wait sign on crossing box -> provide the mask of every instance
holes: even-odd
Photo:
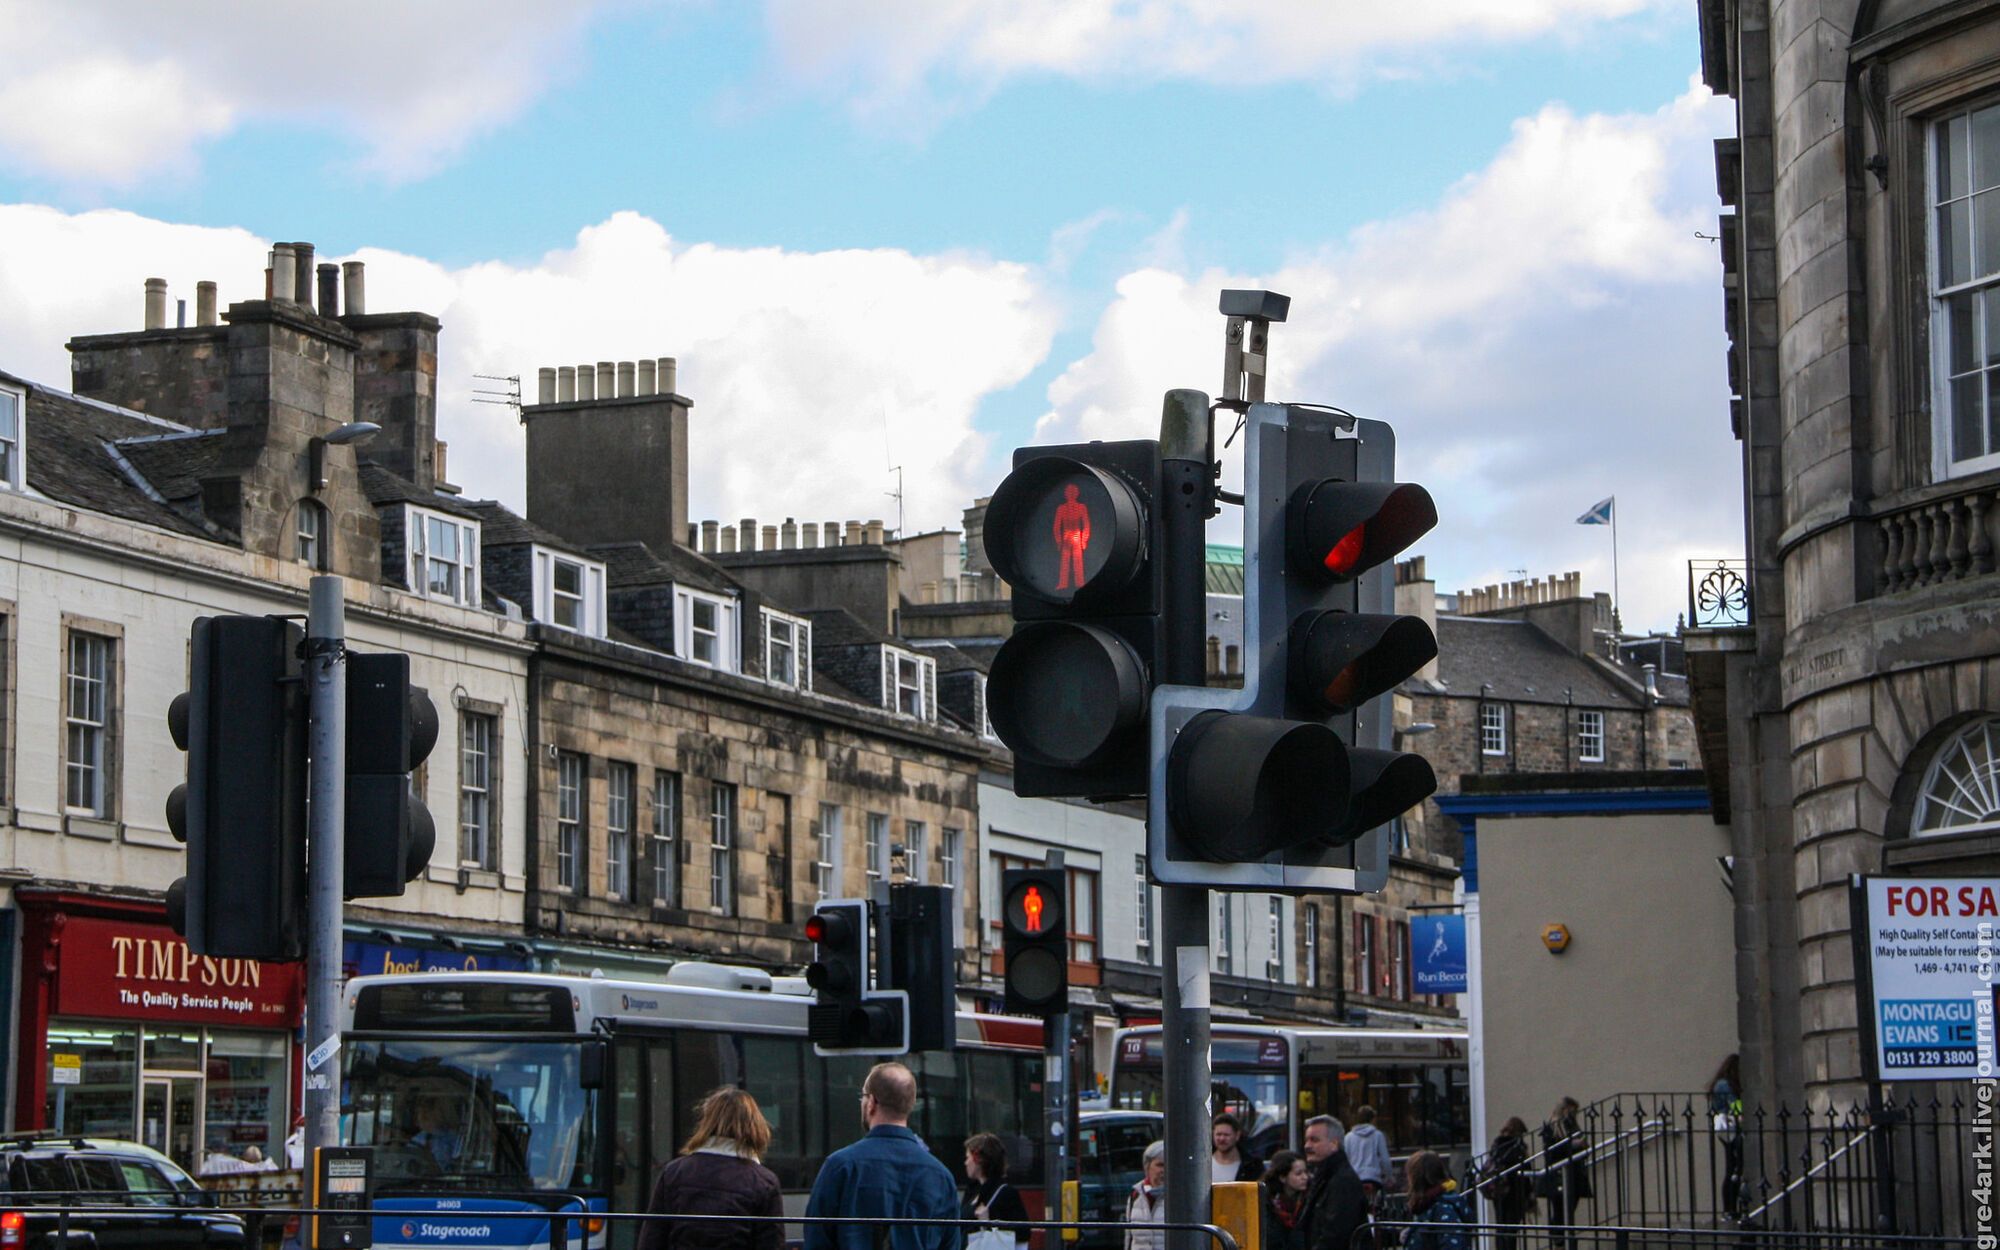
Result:
[[[1996,950],[2000,950],[2000,879],[1854,876],[1850,893],[1860,1016],[1869,1035],[1863,1038],[1869,1079],[1885,1081],[1959,1079],[1995,1075]]]

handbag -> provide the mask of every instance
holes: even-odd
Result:
[[[994,1228],[981,1228],[970,1233],[966,1239],[965,1250],[1016,1250],[1016,1233],[1010,1229]],[[993,1198],[987,1205],[989,1214],[993,1204],[1006,1187],[1003,1183],[994,1190]]]

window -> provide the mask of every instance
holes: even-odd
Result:
[[[494,867],[492,784],[493,749],[497,717],[467,710],[461,714],[461,832],[459,862],[462,866],[487,869]]]
[[[605,636],[605,570],[602,564],[538,546],[532,549],[534,616],[538,621],[593,637]]]
[[[1952,737],[1937,752],[1929,765],[1912,818],[1911,836],[1953,834],[2000,826],[2000,716],[1976,721]]]
[[[963,838],[963,830],[947,827],[942,830],[939,861],[940,873],[940,884],[956,891],[961,885],[959,865],[961,861]]]
[[[410,586],[414,593],[435,600],[470,606],[477,605],[477,524],[410,506],[406,511],[406,533],[410,554]]]
[[[980,711],[980,719],[979,732],[981,737],[991,741],[1000,741],[991,721],[988,695],[989,679],[983,674],[977,676],[976,685]]]
[[[1587,710],[1578,713],[1577,730],[1579,759],[1583,762],[1600,762],[1604,761],[1605,727],[1604,712]]]
[[[817,897],[822,900],[835,897],[839,887],[839,858],[843,819],[842,809],[836,805],[821,802],[815,832],[815,857],[814,872]]]
[[[1373,917],[1355,914],[1356,992],[1371,994],[1377,993],[1376,982],[1377,959],[1375,945],[1376,925]]]
[[[717,782],[711,786],[710,905],[713,911],[726,915],[734,914],[734,842],[737,814],[737,794],[735,785]]]
[[[0,488],[19,490],[24,484],[23,423],[25,404],[25,393],[9,388],[0,387]]]
[[[1408,977],[1410,946],[1410,933],[1407,921],[1394,921],[1391,926],[1391,942],[1389,967],[1385,993],[1391,998],[1407,1001],[1410,997]]]
[[[885,814],[868,813],[864,846],[865,862],[865,875],[870,885],[886,878],[888,849],[888,818]]]
[[[671,907],[679,905],[677,875],[680,822],[680,776],[676,773],[656,770],[653,781],[651,842],[652,894],[655,905]]]
[[[1482,703],[1480,709],[1480,742],[1482,755],[1505,755],[1507,751],[1507,706],[1495,703]]]
[[[2000,465],[2000,104],[1946,118],[1933,126],[1931,195],[1935,268],[1932,278],[1933,341],[1937,388],[1933,462],[1941,478]]]
[[[764,629],[764,674],[772,683],[803,690],[811,690],[811,658],[810,623],[802,619],[766,609],[763,613]]]
[[[1143,853],[1134,856],[1134,867],[1137,891],[1135,917],[1135,945],[1139,961],[1151,963],[1153,943],[1152,890],[1148,877],[1148,857]]]
[[[733,672],[740,670],[736,658],[735,604],[732,600],[685,589],[676,589],[676,652],[681,658],[711,667]]]
[[[110,755],[109,744],[112,727],[113,638],[77,631],[70,632],[67,659],[66,754],[66,807],[70,813],[107,818],[111,815]]]
[[[607,895],[612,898],[624,900],[632,898],[633,830],[633,810],[636,799],[636,769],[630,764],[613,762],[607,765],[606,851]]]
[[[921,884],[927,880],[926,856],[927,826],[922,822],[905,820],[905,871],[908,881]]]
[[[1098,958],[1098,926],[1097,922],[1098,872],[1089,869],[1069,868],[1066,873],[1069,890],[1069,958],[1074,963],[1096,963]]]
[[[559,752],[557,759],[557,810],[556,883],[559,888],[575,891],[580,889],[585,795],[585,761],[582,755],[572,752]]]
[[[326,512],[322,505],[312,500],[300,500],[297,509],[297,557],[300,563],[313,570],[324,570],[327,566],[326,537]]]
[[[1319,982],[1319,909],[1316,905],[1307,904],[1303,908],[1303,949],[1305,965],[1304,984],[1309,987],[1316,987]]]
[[[1214,971],[1226,974],[1233,971],[1233,945],[1231,897],[1228,893],[1218,892],[1215,898],[1214,945]]]
[[[1282,898],[1272,895],[1269,899],[1267,977],[1276,982],[1283,978],[1283,931]]]
[[[935,719],[935,660],[885,645],[883,649],[883,689],[885,706],[902,715],[927,721]]]

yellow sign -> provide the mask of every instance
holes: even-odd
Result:
[[[1214,1184],[1211,1191],[1211,1222],[1229,1232],[1241,1250],[1254,1250],[1261,1245],[1261,1187],[1255,1182],[1240,1181]]]
[[[1080,1182],[1076,1180],[1067,1180],[1062,1183],[1060,1220],[1064,1223],[1071,1224],[1078,1222],[1080,1215]],[[1076,1242],[1080,1236],[1080,1230],[1072,1227],[1062,1229],[1062,1239],[1066,1242]]]
[[[51,1055],[52,1065],[51,1083],[55,1085],[81,1085],[81,1055],[72,1053],[55,1053]]]

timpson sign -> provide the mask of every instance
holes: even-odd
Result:
[[[65,1015],[288,1029],[298,1023],[302,980],[300,965],[197,955],[166,926],[73,915],[59,929],[54,1012]]]

